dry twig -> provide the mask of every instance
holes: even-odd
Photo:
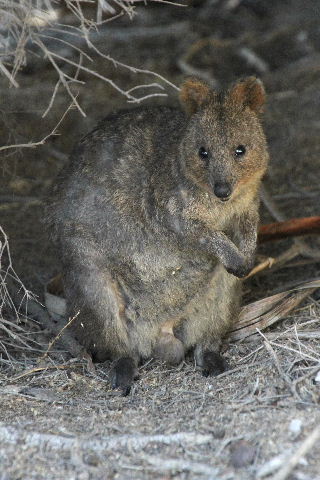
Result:
[[[218,473],[218,469],[215,468],[207,464],[189,461],[182,459],[170,459],[161,457],[157,457],[148,455],[142,455],[142,459],[152,466],[152,470],[159,472],[177,471],[180,472],[184,471],[196,474],[208,475],[212,480]]]
[[[301,401],[301,399],[293,385],[290,379],[285,373],[281,367],[280,363],[276,354],[271,344],[265,336],[259,330],[259,334],[264,338],[264,345],[266,349],[270,355],[273,360],[278,372],[280,376],[288,386],[291,392],[295,398],[299,401]]]
[[[55,336],[54,343],[59,337],[59,339],[69,353],[75,357],[84,358],[88,361],[88,368],[90,371],[94,368],[91,358],[83,347],[76,340],[70,332],[66,330],[66,326],[64,322],[53,321],[43,306],[38,302],[33,299],[23,299],[20,301],[17,293],[15,296],[15,301],[20,303],[23,308],[27,311],[28,315],[35,316],[43,327],[49,330]],[[62,331],[64,335],[61,335]]]
[[[48,139],[50,137],[58,134],[58,129],[59,127],[62,123],[69,111],[73,108],[74,104],[72,101],[58,122],[49,134],[48,134],[39,141],[35,142],[31,142],[23,144],[8,145],[2,146],[0,147],[0,151],[11,149],[16,148],[14,149],[23,148],[33,148],[42,145],[44,145]]]
[[[0,225],[0,330],[3,334],[0,343],[0,351],[4,358],[8,358],[12,362],[9,351],[13,345],[17,351],[21,348],[31,351],[41,351],[41,346],[35,338],[31,338],[28,334],[25,327],[21,325],[20,316],[21,301],[16,305],[11,296],[8,289],[8,283],[14,284],[15,289],[19,289],[21,298],[27,302],[33,298],[32,294],[25,286],[15,271],[13,267],[9,246],[8,238]],[[4,310],[6,311],[6,315],[10,316],[10,320],[5,318]]]
[[[64,332],[74,321],[78,316],[80,312],[80,311],[70,319],[69,320],[61,329],[59,332],[52,341],[49,342],[46,352],[44,353],[40,359],[41,360],[43,360],[48,354],[54,344],[57,340],[61,339],[61,337],[64,333]]]
[[[320,255],[319,251],[313,249],[304,241],[300,239],[294,239],[294,244],[287,250],[283,254],[278,257],[274,265],[277,268],[293,258],[299,255],[303,255],[311,258],[320,259]],[[269,212],[277,222],[284,222],[287,220],[285,216],[274,201],[269,192],[266,186],[263,185],[261,189],[261,198],[262,202],[265,206]]]
[[[58,370],[66,370],[71,368],[71,365],[67,364],[61,364],[57,365],[50,365],[35,367],[25,371],[20,374],[15,376],[10,380],[13,382],[17,381],[17,380],[27,376],[32,375],[39,372],[46,371],[51,369]],[[77,367],[75,366],[79,366],[75,364],[72,364],[72,368]]]

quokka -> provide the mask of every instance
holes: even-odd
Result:
[[[241,280],[252,268],[256,246],[260,184],[268,163],[267,145],[260,118],[265,101],[265,92],[260,80],[250,77],[236,83],[223,93],[216,93],[199,79],[188,79],[182,84],[180,93],[181,109],[166,107],[142,107],[113,114],[104,119],[93,131],[83,138],[73,152],[69,163],[57,179],[48,215],[54,237],[60,248],[63,270],[63,278],[69,316],[81,311],[73,325],[75,335],[97,361],[114,360],[113,385],[129,393],[140,360],[155,356],[173,365],[181,362],[186,352],[193,349],[196,361],[206,376],[222,372],[226,364],[219,353],[222,338],[237,319],[241,298]]]

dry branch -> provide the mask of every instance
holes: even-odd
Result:
[[[312,217],[295,218],[285,221],[281,221],[263,225],[259,228],[258,235],[258,244],[290,237],[294,237],[302,235],[320,234],[320,216],[314,216]],[[253,268],[246,278],[249,278],[254,275],[267,269],[278,269],[299,255],[303,255],[308,256],[316,260],[320,259],[320,253],[311,249],[303,240],[294,238],[294,244],[277,257],[273,258],[271,257],[264,260]],[[284,218],[279,213],[278,218]]]
[[[292,394],[296,399],[297,401],[301,401],[301,399],[295,387],[291,381],[289,377],[283,370],[281,366],[278,358],[271,344],[263,334],[259,331],[259,332],[262,336],[264,339],[264,345],[266,349],[270,355],[276,367],[280,377],[282,378],[289,388]]]
[[[78,313],[70,319],[69,320],[60,330],[52,341],[50,341],[46,351],[41,358],[42,359],[44,359],[48,354],[55,342],[61,338],[65,331],[74,321],[77,317],[79,315],[80,311]]]
[[[299,238],[294,238],[294,244],[279,257],[277,261],[278,266],[301,254],[311,258],[320,259],[320,254],[318,250],[313,249],[303,240]],[[281,210],[273,199],[265,185],[262,185],[261,192],[261,198],[262,202],[269,212],[277,222],[283,222],[287,220],[285,216]]]
[[[0,357],[3,362],[2,357],[7,358],[11,361],[9,351],[11,346],[15,346],[15,349],[23,349],[37,352],[41,351],[40,344],[33,338],[28,335],[24,326],[20,324],[20,311],[21,301],[16,305],[11,296],[8,287],[9,283],[14,285],[14,289],[20,290],[20,297],[27,301],[32,298],[32,294],[28,291],[15,271],[13,267],[9,245],[7,236],[0,225],[0,331],[1,335],[0,346]],[[3,317],[4,309],[6,310],[6,314],[10,315],[10,320]]]
[[[106,451],[113,451],[125,448],[140,450],[153,443],[157,443],[167,445],[180,445],[189,446],[200,445],[208,443],[212,440],[212,435],[208,435],[186,432],[176,433],[165,435],[166,434],[150,435],[122,435],[87,439],[87,436],[68,437],[60,435],[48,434],[32,431],[27,431],[23,428],[19,428],[0,423],[0,440],[1,444],[7,443],[18,444],[20,445],[25,444],[32,448],[47,450],[72,450],[79,449],[85,451],[92,450],[98,453],[102,453]]]
[[[261,226],[258,233],[258,242],[261,243],[272,241],[288,237],[295,236],[315,234],[320,234],[320,216],[314,216],[312,217],[294,218],[286,221],[278,222],[273,223]]]
[[[57,365],[49,365],[37,367],[32,368],[21,373],[12,378],[11,381],[14,382],[22,378],[31,375],[35,375],[33,374],[53,369],[56,370],[65,370],[70,369],[71,365],[69,364],[61,364]],[[76,367],[77,366],[81,366],[81,364],[77,365],[78,364],[72,364],[72,368]]]
[[[70,110],[73,108],[74,104],[72,101],[58,122],[49,134],[48,134],[39,141],[35,142],[31,142],[23,144],[17,144],[0,146],[0,151],[16,148],[16,149],[21,148],[33,148],[42,145],[44,145],[48,139],[52,136],[57,135],[57,132],[59,127]]]
[[[156,456],[143,455],[142,459],[146,461],[153,468],[149,468],[158,472],[164,472],[173,471],[180,472],[184,471],[199,475],[200,474],[209,476],[209,478],[213,480],[218,473],[217,469],[207,464],[189,461],[182,459],[170,459]]]
[[[88,355],[85,350],[68,331],[65,330],[65,324],[63,323],[53,321],[45,309],[42,305],[33,299],[25,299],[19,300],[17,293],[15,296],[15,302],[20,304],[22,309],[23,307],[28,315],[36,317],[40,321],[41,326],[49,330],[52,334],[56,336],[54,340],[55,342],[58,337],[62,343],[67,350],[75,357],[84,358],[88,359]]]

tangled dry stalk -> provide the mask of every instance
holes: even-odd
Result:
[[[57,81],[47,108],[42,116],[47,115],[53,104],[58,91],[61,86],[65,88],[72,101],[82,115],[86,115],[77,98],[77,86],[86,83],[78,78],[81,72],[94,76],[109,84],[117,91],[126,97],[129,102],[139,103],[148,98],[155,96],[167,96],[162,85],[159,81],[173,88],[179,90],[176,86],[161,75],[151,71],[125,64],[114,58],[110,53],[106,54],[99,49],[92,38],[92,34],[96,34],[110,22],[115,20],[124,15],[132,19],[136,13],[136,5],[140,3],[146,4],[145,0],[100,0],[93,2],[82,0],[75,2],[71,0],[60,2],[53,0],[0,0],[0,72],[7,77],[12,87],[18,88],[17,74],[20,70],[28,65],[30,55],[40,56],[47,59],[57,74]],[[135,74],[143,74],[158,81],[144,84],[138,84],[126,90],[122,88],[110,78],[96,71],[94,67],[87,66],[83,64],[93,65],[93,58],[84,50],[86,49],[101,57],[114,66],[126,69]],[[52,40],[71,50],[72,56],[62,54],[50,47]],[[149,4],[153,2],[167,4],[167,0],[149,0]],[[68,23],[62,23],[61,8],[68,12],[62,15]],[[72,70],[67,72],[60,65],[69,66]],[[150,92],[140,95],[136,95],[140,90]],[[90,6],[92,11],[88,14],[87,7]],[[175,5],[184,6],[184,4],[176,3]]]
[[[19,362],[19,353],[26,352],[37,354],[42,351],[42,347],[30,330],[30,324],[27,320],[27,313],[26,309],[21,308],[21,304],[16,304],[9,290],[9,285],[15,290],[20,292],[20,296],[25,305],[34,298],[32,294],[24,285],[15,271],[12,262],[8,240],[7,236],[0,225],[0,368],[13,367],[16,362]]]

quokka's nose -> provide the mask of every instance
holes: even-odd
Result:
[[[223,183],[216,183],[214,187],[214,192],[217,197],[224,201],[228,200],[231,195],[232,191],[231,187],[229,184]]]

